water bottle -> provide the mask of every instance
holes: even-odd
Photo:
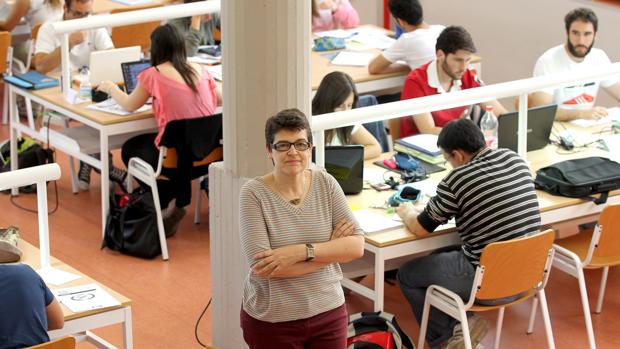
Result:
[[[497,149],[498,145],[498,121],[493,111],[493,106],[485,106],[485,113],[480,122],[480,127],[484,135],[486,146],[492,149]]]
[[[88,67],[84,66],[80,68],[79,75],[80,84],[79,89],[79,97],[81,98],[90,100],[91,98],[92,89],[92,85],[90,81],[90,73]]]

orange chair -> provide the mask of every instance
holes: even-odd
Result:
[[[76,349],[76,340],[73,336],[68,336],[64,337],[52,341],[29,347],[27,349]]]
[[[161,21],[155,21],[149,22],[122,26],[112,27],[111,32],[111,37],[114,44],[115,48],[119,48],[135,46],[141,46],[142,52],[147,52],[150,48],[150,35],[157,27],[161,25]],[[149,4],[151,5],[137,6],[128,8],[116,9],[112,10],[111,13],[112,14],[158,7],[162,5],[156,4]]]
[[[531,298],[540,298],[547,339],[548,347],[555,348],[544,288],[547,282],[550,269],[553,258],[553,247],[554,233],[551,229],[534,235],[513,240],[493,243],[486,246],[481,254],[480,264],[477,268],[468,304],[464,304],[459,295],[443,287],[432,285],[427,289],[420,330],[418,348],[423,348],[430,308],[432,306],[460,321],[462,326],[465,348],[472,349],[466,312],[471,311],[478,312],[499,309],[494,347],[498,349],[499,345],[504,313],[504,308]],[[493,300],[516,296],[519,295],[517,299],[498,305],[482,305],[477,302]]]
[[[597,314],[601,312],[609,268],[620,264],[620,217],[620,204],[610,204],[604,208],[594,230],[584,231],[580,233],[558,241],[554,244],[555,254],[554,266],[578,279],[589,345],[591,349],[596,347],[584,274],[583,269],[603,269],[599,293],[595,310]]]

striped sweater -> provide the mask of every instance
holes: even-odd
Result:
[[[296,244],[317,243],[329,241],[334,227],[341,219],[346,218],[355,222],[354,216],[349,208],[345,197],[337,182],[332,176],[321,170],[312,170],[311,187],[303,202],[298,206],[293,205],[270,189],[258,178],[249,181],[242,188],[240,194],[240,238],[243,252],[249,265],[254,264],[253,256],[257,253],[270,249]],[[338,263],[332,263],[312,273],[296,277],[284,278],[266,278],[257,276],[250,270],[244,282],[243,299],[243,308],[248,314],[256,319],[269,322],[282,322],[307,318],[336,308],[345,303],[341,285],[342,273]],[[356,234],[363,234],[358,225]]]
[[[538,203],[529,166],[515,153],[506,149],[493,150],[485,148],[468,163],[451,171],[437,186],[437,195],[430,200],[426,208],[418,217],[418,222],[430,233],[438,226],[455,216],[457,228],[463,242],[462,248],[466,256],[472,264],[478,265],[481,252],[486,245],[493,242],[509,240],[539,231],[541,221]]]

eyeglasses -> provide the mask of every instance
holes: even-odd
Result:
[[[71,14],[71,17],[75,19],[79,18],[83,18],[87,17],[92,13],[88,12],[82,12],[69,9],[67,12]]]
[[[270,146],[277,151],[281,152],[285,152],[290,150],[291,146],[295,146],[293,147],[298,151],[305,151],[309,149],[312,145],[310,142],[306,141],[298,141],[292,142],[282,141],[271,145],[273,146]]]

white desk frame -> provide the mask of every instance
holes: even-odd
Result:
[[[51,130],[49,140],[51,146],[100,170],[101,174],[101,187],[102,237],[105,227],[105,222],[109,206],[109,149],[120,146],[125,139],[137,134],[157,130],[155,118],[149,118],[124,122],[122,123],[104,125],[87,118],[80,114],[34,95],[32,91],[20,88],[9,84],[9,106],[10,130],[11,158],[17,158],[17,140],[19,133],[25,134],[43,143],[47,143],[47,136],[45,130],[36,130],[33,121],[29,120],[28,125],[20,123],[16,102],[16,96],[19,95],[36,102],[71,119],[82,123],[91,130],[85,129],[85,131],[95,130],[99,139],[98,149],[85,149],[80,146],[80,140],[73,139],[57,131]],[[17,170],[17,162],[11,161],[11,171]],[[89,156],[95,152],[100,152],[100,159]],[[18,195],[16,187],[11,195]],[[71,127],[62,131],[72,131]]]
[[[46,181],[59,180],[61,173],[59,165],[53,163],[0,174],[1,189],[15,188],[26,185],[37,184],[37,200],[40,262],[41,268],[51,266],[49,234],[47,195]],[[131,306],[126,306],[66,321],[63,328],[48,332],[50,338],[54,339],[68,335],[74,335],[78,341],[86,340],[100,348],[117,348],[111,344],[88,330],[115,324],[122,323],[125,349],[133,349],[132,325]]]

